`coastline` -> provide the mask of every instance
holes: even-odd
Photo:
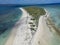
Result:
[[[28,23],[31,17],[30,17],[28,12],[27,14],[27,12],[24,8],[20,8],[23,12],[23,14],[21,15],[23,15],[20,21],[21,25],[19,25],[18,30],[16,34],[15,41],[14,39],[13,45],[30,45],[30,42],[32,38],[31,29],[30,31]],[[28,18],[27,19],[27,17],[28,17]]]
[[[22,12],[22,15],[19,21],[19,19],[15,26],[13,28],[11,32],[10,35],[6,43],[5,43],[5,45],[19,45],[20,44],[21,45],[22,43],[27,43],[28,44],[28,40],[31,40],[32,36],[31,36],[31,31],[29,29],[27,29],[27,27],[28,25],[27,25],[27,15],[28,17],[31,17],[29,16],[29,13],[27,13],[27,11],[24,9],[23,8],[20,8]],[[24,36],[21,36],[23,34],[23,35],[28,35],[26,33],[28,33],[30,37],[30,39],[27,40],[27,42],[26,41],[25,42],[22,39],[26,40],[25,39]],[[21,32],[22,30],[23,32]],[[23,41],[23,42],[21,42],[21,41]],[[20,33],[18,34],[18,33]],[[28,21],[29,21],[29,20]],[[22,28],[23,28],[23,29]],[[25,33],[25,34],[24,34]],[[18,36],[19,35],[19,36]],[[21,38],[21,39],[20,38]],[[19,40],[20,39],[20,40]],[[20,40],[21,40],[21,41]],[[25,45],[25,44],[24,45]]]
[[[25,15],[22,15],[18,21],[19,22],[16,22],[15,26],[10,30],[12,30],[8,39],[7,38],[7,43],[6,41],[5,45],[12,45],[15,37],[16,35],[17,30],[18,28],[18,24],[23,17]]]
[[[46,24],[46,20],[44,20],[48,18],[48,11],[46,9],[44,9],[46,11],[46,14],[44,16],[42,16],[39,19],[38,27],[36,33],[35,32],[34,39],[32,40],[33,43],[32,43],[32,45],[48,45],[46,41],[46,38],[44,38],[46,36],[47,37],[47,36],[49,33],[46,32],[50,32],[46,30],[49,30]],[[45,17],[45,16],[47,16]],[[46,34],[46,35],[45,35]],[[43,35],[44,35],[44,36]],[[48,41],[48,40],[47,41]],[[49,43],[49,42],[48,43]]]
[[[31,38],[33,43],[32,45],[37,45],[39,40],[40,41],[39,39],[40,39],[39,35],[41,35],[40,32],[43,33],[40,31],[40,29],[42,26],[43,25],[43,22],[45,23],[44,21],[46,20],[43,20],[43,16],[40,17],[40,19],[39,19],[39,24],[38,24],[39,25],[35,35],[34,35],[34,37],[33,37],[34,39],[32,39],[32,35],[31,35],[31,32],[30,29],[27,29],[27,26],[28,26],[26,20],[27,20],[27,15],[29,15],[30,14],[25,11],[23,8],[20,8],[23,11],[22,17],[20,18],[20,20],[16,23],[17,26],[12,29],[11,34],[10,34],[11,36],[9,37],[9,39],[7,40],[7,43],[5,45],[29,45],[29,43],[28,42],[30,42],[31,45],[31,42],[30,41],[31,41]],[[28,36],[30,39],[27,40],[27,39],[25,39],[26,38],[25,36]],[[47,13],[45,15],[47,15]],[[26,40],[25,42],[24,40]],[[43,28],[41,29],[42,30]],[[37,36],[38,36],[38,39]],[[22,20],[24,20],[22,21]],[[22,27],[22,26],[24,26]],[[22,28],[24,28],[22,29]],[[21,32],[21,31],[23,31]],[[26,33],[28,33],[26,34]],[[27,34],[29,34],[27,35]],[[45,10],[46,11],[46,10]],[[28,16],[29,17],[29,16]],[[29,21],[29,20],[28,20]],[[42,22],[43,21],[43,22]],[[41,24],[42,23],[42,24]],[[45,24],[44,24],[45,25]],[[40,27],[41,26],[41,27]],[[44,27],[45,28],[45,27]],[[26,31],[25,31],[26,30]],[[29,36],[28,35],[29,35]],[[39,43],[40,43],[40,42]]]
[[[49,18],[49,14],[50,15],[46,9],[44,10],[47,12],[45,16],[41,16],[39,20],[39,23],[38,28],[34,36],[34,38],[32,42],[32,45],[60,45],[59,41],[60,43],[60,37],[56,32],[54,28],[50,25],[51,29],[50,31],[50,29],[46,23],[46,20],[45,19]],[[45,17],[46,16],[48,17]]]

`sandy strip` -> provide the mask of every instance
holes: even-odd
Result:
[[[13,28],[7,41],[5,44],[6,45],[12,45],[15,35],[17,30],[14,30],[17,28]]]
[[[27,18],[27,16],[30,17],[28,13],[22,8],[20,8],[22,11],[22,16],[18,22],[16,24],[12,30],[10,36],[7,41],[5,45],[26,45],[24,44],[28,45],[28,44],[32,37],[31,35],[31,31],[28,29],[27,28],[28,24],[27,26],[27,19],[29,21]],[[27,36],[27,37],[26,38],[26,36]],[[30,39],[27,39],[28,38]],[[27,41],[24,41],[25,40]]]
[[[12,45],[13,43],[13,41],[16,35],[16,33],[19,27],[21,19],[24,19],[22,18],[27,17],[27,15],[22,15],[22,16],[18,22],[17,22],[15,26],[12,30],[10,35],[5,45]],[[22,8],[19,9],[24,10]],[[24,14],[26,13],[24,12],[23,12]]]
[[[46,20],[45,19],[49,17],[41,16],[39,20],[39,24],[38,27],[37,32],[36,32],[32,42],[32,45],[60,45],[59,41],[60,43],[60,37],[58,37],[54,31],[52,32],[48,26],[47,27]],[[48,12],[46,14],[46,16],[49,16]],[[46,11],[48,10],[44,10]],[[52,30],[54,30],[53,28]],[[51,26],[51,28],[52,28],[52,27]],[[53,32],[54,32],[54,33],[53,34]]]
[[[32,45],[48,45],[50,38],[51,35],[49,29],[46,24],[46,20],[45,19],[47,18],[48,14],[47,10],[45,8],[46,14],[45,15],[40,17],[38,27],[37,32],[36,32],[34,37],[32,41]],[[46,16],[46,17],[45,18],[45,16]],[[49,34],[50,34],[50,35],[49,36]]]
[[[7,38],[7,43],[6,41],[5,45],[12,45],[14,39],[16,35],[17,28],[16,24],[14,28],[13,26],[13,28],[8,39]],[[17,24],[19,21],[16,23]]]
[[[18,29],[16,30],[18,30],[16,34],[15,41],[14,39],[13,45],[30,45],[32,43],[30,42],[32,37],[31,31],[28,25],[30,23],[28,23],[30,18],[29,14],[23,9],[21,7],[21,10],[25,13],[21,14],[23,15],[23,17],[20,22],[22,24],[20,25],[19,25]],[[27,17],[28,15],[28,19]]]
[[[47,34],[47,31],[45,31],[49,29],[47,27],[44,19],[42,15],[39,20],[39,25],[36,33],[32,42],[33,42],[32,45],[48,45],[45,40],[44,38]],[[45,36],[45,34],[46,34],[46,35]]]
[[[11,35],[7,41],[8,42],[4,45],[31,45],[31,41],[30,43],[32,37],[30,29],[28,29],[27,25],[28,27],[27,23],[27,19],[28,21],[27,16],[29,17],[29,15],[23,8],[19,8],[23,11],[23,14],[21,15],[23,15],[20,19],[16,24],[17,26],[12,29]],[[48,30],[45,22],[46,22],[43,16],[41,16],[41,18],[39,20],[39,25],[36,33],[33,40],[32,41],[32,45],[40,45],[40,41],[41,41],[41,45],[48,45],[45,41],[43,44],[43,42],[45,39],[44,40],[42,34],[46,34],[47,35],[47,33],[45,33],[50,31],[47,31]],[[44,31],[45,30],[46,28],[46,31]],[[47,13],[46,14],[47,16]],[[48,34],[49,34],[50,33],[48,33]],[[46,37],[47,37],[48,36],[46,36]],[[49,42],[48,41],[48,43],[49,43]]]

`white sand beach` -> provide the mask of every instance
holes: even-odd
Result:
[[[22,8],[19,9],[21,9],[23,13],[22,12],[22,17],[20,19],[16,24],[12,30],[10,36],[7,41],[5,45],[31,45],[32,42],[32,45],[39,45],[38,42],[39,41],[42,41],[40,40],[41,36],[38,36],[42,34],[41,29],[43,32],[43,28],[44,30],[47,26],[46,27],[45,23],[44,21],[45,21],[42,15],[40,19],[39,18],[39,23],[37,31],[34,37],[32,39],[31,29],[30,31],[29,26],[28,22],[30,21],[31,15],[30,17],[28,12],[27,14],[27,11]],[[45,26],[44,28],[41,27]],[[46,14],[47,16],[47,13]],[[41,42],[39,42],[39,43],[40,43]]]
[[[46,14],[45,15],[40,17],[39,20],[38,28],[34,36],[34,39],[32,41],[32,45],[50,45],[48,44],[50,39],[50,34],[51,36],[49,29],[46,24],[46,19],[47,19],[49,15],[46,9],[45,8]],[[48,38],[47,39],[47,37],[48,37]]]
[[[7,41],[5,45],[53,45],[51,40],[53,40],[54,36],[52,32],[50,32],[49,28],[46,23],[46,19],[48,18],[49,14],[47,11],[48,10],[44,10],[46,11],[46,14],[45,15],[40,17],[39,20],[39,22],[37,30],[34,36],[32,36],[32,34],[28,23],[29,23],[31,16],[28,15],[30,14],[26,12],[28,11],[24,10],[26,9],[20,8],[21,9],[23,13],[21,18],[20,19],[16,24],[12,30],[10,36]]]
[[[47,36],[46,35],[50,34],[48,33],[48,27],[46,26],[46,23],[44,17],[42,16],[40,17],[40,19],[39,19],[39,25],[36,33],[32,42],[33,42],[32,45],[49,45],[47,43],[45,40],[46,39]],[[46,38],[44,39],[44,37]],[[46,36],[46,37],[45,36]],[[48,37],[49,37],[49,36]]]
[[[49,12],[48,14],[47,10],[44,11],[46,11],[46,15],[45,16],[41,16],[39,20],[38,28],[36,32],[32,41],[32,45],[60,45],[59,41],[60,43],[60,35],[59,37],[57,33],[56,35],[56,33],[52,26],[50,24],[51,30],[50,29],[47,25],[46,22],[46,20],[49,16]],[[52,33],[51,31],[52,29]],[[46,16],[48,17],[45,17]]]
[[[19,9],[21,9],[23,13],[21,18],[20,19],[16,24],[12,30],[10,35],[5,45],[29,45],[30,43],[31,37],[32,39],[31,32],[28,26],[29,26],[27,22],[30,22],[28,21],[30,18],[30,17],[28,13],[22,8]],[[29,18],[27,18],[28,16]]]

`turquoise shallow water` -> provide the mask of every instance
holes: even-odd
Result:
[[[49,14],[49,15],[57,28],[60,28],[60,5],[49,5],[45,6],[39,6],[47,10]]]
[[[50,6],[44,7],[49,13],[49,15],[52,20],[52,21],[55,25],[56,28],[57,26],[57,30],[58,28],[60,32],[60,6],[55,6],[57,5],[53,6]],[[60,35],[58,36],[55,32],[53,35],[53,32],[51,32],[53,36],[51,37],[50,44],[48,45],[60,45]],[[57,33],[59,33],[58,31]]]
[[[14,26],[18,20],[19,20],[22,15],[22,11],[19,9],[14,9],[16,10],[11,10],[11,12],[3,15],[0,15],[0,45],[4,45],[10,34],[11,30]]]
[[[47,10],[50,14],[50,16],[52,20],[57,28],[60,28],[60,6],[52,6],[50,7],[46,7]]]
[[[22,14],[21,10],[17,9],[16,9],[13,11],[12,9],[10,13],[2,15],[0,15],[0,45],[4,45],[10,34],[11,30],[14,26],[21,16]],[[56,27],[60,28],[60,6],[46,6],[42,8],[45,8],[50,14],[50,16],[54,23],[55,23]],[[53,40],[54,38],[53,43],[55,45],[56,41],[54,41],[56,39],[57,40],[58,40],[57,43],[59,45],[60,40],[58,39],[53,37]]]

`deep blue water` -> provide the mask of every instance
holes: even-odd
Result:
[[[0,16],[0,45],[4,45],[4,44],[8,38],[12,28],[13,28],[16,23],[20,18],[22,15],[22,11],[19,9],[16,9],[12,10],[5,14],[1,15]]]
[[[14,25],[18,20],[21,15],[21,11],[18,9],[14,9],[16,10],[12,10],[9,12],[7,12],[7,14],[0,15],[0,32],[2,32],[2,30],[6,30]]]
[[[13,7],[0,7],[0,26],[1,24],[0,29],[3,28],[3,24],[5,27],[5,28],[10,26],[8,26],[9,24],[11,21],[14,22],[16,20],[12,21],[12,19],[19,18],[17,17],[19,16],[15,15],[20,13],[22,12],[18,12],[16,11],[18,10]],[[57,26],[59,26],[60,24],[59,17],[60,19],[60,5],[53,5],[55,6],[51,5],[53,6],[39,6],[43,8],[44,8],[49,12],[52,19],[56,25]],[[13,10],[15,10],[16,13],[17,14],[14,13],[15,12],[9,13],[10,12]],[[8,15],[4,15],[7,14],[8,13]],[[15,23],[11,23],[13,24]],[[7,23],[8,25],[6,25]],[[12,14],[14,15],[11,15]],[[9,16],[10,15],[12,16]],[[6,19],[6,17],[7,17],[7,18]],[[10,20],[10,18],[11,18],[11,19]],[[2,29],[2,30],[3,30],[4,29]]]

